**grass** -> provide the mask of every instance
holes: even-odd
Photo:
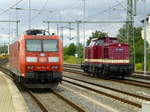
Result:
[[[135,64],[135,68],[137,70],[143,71],[144,68],[144,64],[143,63],[137,63]],[[150,66],[149,65],[147,65],[147,71],[150,71]],[[147,63],[147,64],[149,64]]]
[[[64,63],[77,64],[81,64],[83,61],[83,59],[76,58],[75,56],[69,56],[67,55],[62,58],[64,58],[63,62],[64,60]]]

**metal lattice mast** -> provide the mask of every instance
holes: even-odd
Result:
[[[135,45],[134,34],[134,16],[136,16],[136,0],[127,0],[127,16],[126,21],[127,19],[127,25],[126,23],[127,27],[126,25],[127,31],[127,42],[129,43],[132,53],[133,51],[132,59],[131,60],[133,61],[131,62],[135,64],[135,47],[134,43]]]

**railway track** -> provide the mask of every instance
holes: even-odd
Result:
[[[139,74],[137,75],[132,75],[131,77],[139,78],[144,79],[150,79],[150,76],[146,76],[142,75],[142,76],[140,75],[145,73],[141,71],[136,71],[133,73]],[[64,64],[63,63],[64,67],[68,68],[81,69],[80,65],[74,64]],[[150,72],[147,72],[147,75],[150,75]]]
[[[142,79],[146,80],[150,80],[150,71],[149,73],[148,71],[146,76],[142,74],[144,74],[144,73],[140,71],[136,71],[135,73],[134,71],[134,74],[130,76],[131,78]],[[71,64],[64,64],[65,69],[66,68],[70,68],[79,70],[84,71],[82,70],[81,69],[80,65],[77,65],[73,64],[75,65]]]
[[[83,80],[79,79],[66,76],[65,75],[63,81],[77,86],[87,89],[91,91],[93,91],[99,94],[104,95],[106,96],[122,102],[125,103],[129,104],[130,105],[134,106],[138,108],[142,108],[141,107],[142,102],[138,103],[134,101],[129,100],[128,98],[132,97],[130,98],[133,99],[131,98],[138,99],[141,101],[150,101],[150,98],[145,97],[141,96],[128,92],[123,91],[116,89],[112,88],[102,85],[93,83]],[[119,95],[115,94],[117,95],[112,95],[112,94],[110,91],[110,93],[102,91],[99,89],[95,89],[94,87],[96,87],[106,89],[114,92],[118,92],[116,93],[121,94],[125,96],[127,96],[129,97],[125,99],[124,97],[119,97]],[[89,87],[88,85],[94,86],[93,87]],[[85,84],[80,84],[83,83]]]
[[[66,98],[66,97],[62,95],[58,92],[53,90],[50,90],[50,92],[51,92],[57,96],[57,97],[61,99],[69,105],[75,109],[79,112],[85,112],[85,110],[79,105]],[[25,91],[26,89],[26,91],[32,98],[37,104],[43,112],[48,112],[48,108],[47,110],[46,106],[43,106],[45,105],[41,103],[41,102],[32,91],[26,88],[21,86]],[[0,66],[0,70],[6,74],[8,75],[6,76],[12,80],[15,80],[15,75],[14,77],[15,74],[8,69],[2,66]],[[17,85],[20,87],[20,86],[18,83]]]
[[[33,99],[38,105],[43,112],[48,112],[48,111],[44,106],[35,96],[32,92],[33,91],[31,91],[26,88],[22,87],[25,91],[26,89],[26,91]],[[4,72],[6,75],[7,73],[7,77],[12,80],[15,80],[15,75],[14,77],[15,74],[6,68],[2,66],[0,66],[0,71]],[[20,87],[16,82],[15,83],[16,85]]]
[[[35,99],[34,100],[43,112],[48,112],[48,110],[46,108],[40,101],[34,94],[33,92],[32,94],[32,91],[27,90],[28,94],[33,98],[31,99]]]
[[[84,82],[84,83],[93,85],[99,87],[111,90],[122,94],[130,96],[135,98],[140,99],[144,101],[150,101],[150,98],[139,95],[124,91],[112,88],[102,85],[93,83],[83,80],[79,79],[75,77],[73,78],[70,74],[69,78],[68,76],[63,76],[65,77],[76,81]],[[149,89],[150,89],[150,83],[146,82],[143,82],[129,79],[125,80],[118,80],[112,79],[114,80],[105,80],[107,81],[111,81],[115,82],[120,83],[131,85],[144,88]],[[93,77],[94,76],[90,76],[89,74],[82,72],[84,71],[79,70],[79,68],[77,67],[73,67],[77,65],[72,65],[74,66],[65,66],[64,71],[72,73],[84,75],[85,77],[85,75],[89,77]],[[135,102],[129,101],[128,103],[128,100],[121,99],[115,96],[115,99],[123,102],[126,103],[130,104],[136,107],[141,108],[142,101],[140,104]],[[84,88],[89,89],[91,90],[96,92],[97,90],[96,91],[94,90],[91,89],[93,88],[85,87],[84,86],[79,84],[75,84],[75,82],[74,81],[72,82],[64,80],[66,81],[66,82],[74,84],[78,86],[80,86]],[[106,93],[106,94],[102,92],[98,93],[101,94],[103,94],[109,97],[113,98],[114,97],[111,93],[110,97],[109,94]],[[102,79],[100,80],[104,80],[106,79]],[[74,69],[71,69],[72,68]]]
[[[56,91],[50,90],[51,93],[55,95],[62,100],[72,107],[79,112],[85,112],[85,110],[77,104],[68,99],[62,95],[58,92]],[[42,103],[41,103],[40,99],[36,96],[36,94],[29,90],[27,90],[27,91],[31,97],[35,100],[38,105],[43,112],[49,112],[48,108]]]
[[[115,81],[115,82],[127,84],[139,87],[141,87],[145,88],[150,89],[150,82],[142,81],[135,80],[131,79],[119,80],[113,79],[109,79],[109,81]],[[78,65],[70,65],[70,66],[67,64],[65,64],[64,72],[65,71],[75,73],[82,74],[80,75],[85,75],[90,77],[94,77],[89,75],[90,74],[84,73],[84,72],[80,70]],[[145,76],[137,75],[133,75],[129,77],[140,79],[139,80],[141,80],[142,79],[143,81],[143,79],[149,81],[150,80],[150,76]],[[104,78],[103,80],[105,80]],[[74,69],[71,69],[72,68]]]
[[[144,87],[142,88],[150,89],[150,83],[139,81],[127,79],[123,80],[111,79],[108,80],[110,81],[120,83],[131,85],[139,87]],[[85,75],[89,77],[94,77],[92,76],[91,76],[88,74],[81,71],[80,71],[73,69],[64,68],[64,71],[72,73],[80,74],[81,75]],[[106,80],[109,81],[106,79],[99,78],[102,80]]]

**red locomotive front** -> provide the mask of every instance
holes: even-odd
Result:
[[[17,76],[19,81],[27,84],[30,84],[30,87],[35,88],[52,88],[57,86],[59,81],[60,83],[62,79],[62,43],[58,36],[53,35],[51,36],[44,34],[47,33],[43,30],[27,30],[25,35],[21,35],[21,36],[18,41],[11,45],[10,46],[10,66],[12,69],[18,76]]]
[[[88,73],[92,73],[93,75],[102,76],[106,76],[115,77],[113,76],[122,77],[127,76],[131,74],[134,70],[134,67],[131,63],[130,65],[130,60],[129,45],[127,44],[123,44],[118,42],[117,38],[109,37],[104,37],[102,38],[97,38],[92,40],[89,46],[85,48],[85,61],[86,62],[82,63],[81,67],[84,71]]]

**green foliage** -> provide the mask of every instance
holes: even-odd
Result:
[[[6,45],[2,46],[0,46],[0,54],[3,53],[7,53],[8,51],[8,46]]]
[[[75,47],[74,43],[72,43],[68,46],[65,46],[63,49],[63,53],[64,55],[75,56],[76,50],[76,45]]]
[[[147,66],[147,70],[150,71],[150,48],[148,51],[147,60],[147,64],[148,62]]]
[[[83,50],[84,48],[82,44],[80,43],[78,48],[79,52],[79,58],[83,58]]]
[[[89,39],[87,41],[87,45],[89,45],[92,39],[95,38],[99,38],[108,36],[108,34],[104,32],[100,31],[96,31],[94,32],[93,32],[91,37],[89,37]]]
[[[83,58],[83,46],[80,42],[77,48],[76,44],[75,46],[74,43],[72,43],[68,46],[66,46],[63,48],[63,52],[64,56],[66,55],[71,56],[75,56],[76,53],[78,53],[79,57],[77,58]]]
[[[141,63],[136,63],[135,66],[136,71],[137,70],[141,70],[142,72],[143,68],[143,64]]]
[[[144,57],[144,40],[142,38],[142,33],[141,35],[142,28],[140,27],[135,27],[129,26],[129,30],[128,39],[127,38],[127,30],[126,25],[127,24],[123,25],[123,27],[119,29],[119,31],[118,36],[121,42],[125,43],[129,43],[130,45],[130,47],[132,55],[133,55],[133,46],[134,48],[133,43],[133,37],[134,35],[135,49],[135,64],[136,62],[135,66],[137,70],[143,70],[144,63],[143,65]],[[147,63],[147,68],[150,69],[150,63]],[[150,62],[149,55],[146,56],[148,56],[147,58],[147,62]]]

